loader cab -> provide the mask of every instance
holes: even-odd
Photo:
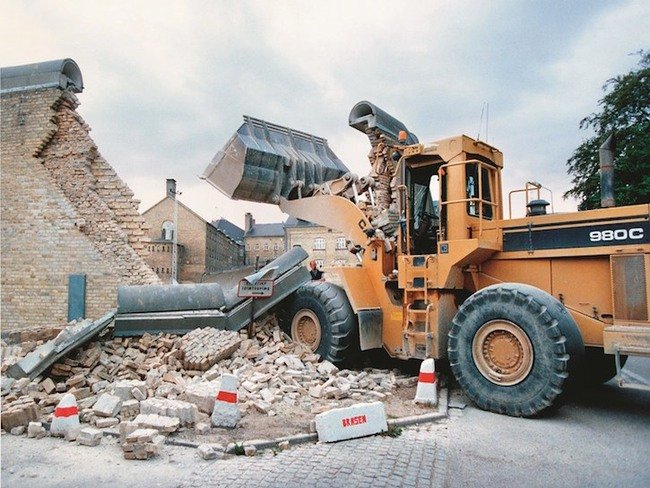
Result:
[[[465,136],[461,136],[436,142],[428,146],[421,145],[406,152],[402,176],[406,195],[405,204],[408,208],[405,217],[407,224],[404,249],[406,253],[415,255],[434,254],[438,252],[438,245],[443,241],[469,239],[481,237],[488,222],[502,218],[501,201],[501,183],[502,153],[493,147]]]
[[[440,184],[440,177],[437,173],[440,163],[408,167],[406,171],[406,184],[408,192],[409,217],[408,221],[409,231],[409,253],[418,255],[423,254],[435,254],[437,250],[437,244],[440,237],[441,218],[440,207],[440,197],[441,189],[444,193],[445,186]]]

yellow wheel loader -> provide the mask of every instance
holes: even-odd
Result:
[[[424,144],[399,121],[365,100],[353,106],[348,123],[368,136],[371,144],[368,176],[354,176],[334,154],[324,139],[249,117],[206,169],[203,178],[231,198],[277,204],[285,214],[343,232],[359,264],[326,269],[327,281],[306,283],[279,305],[279,319],[292,336],[331,361],[339,364],[357,351],[382,348],[394,359],[447,359],[455,377],[470,398],[483,409],[515,416],[531,416],[552,405],[567,386],[606,381],[616,375],[628,355],[650,355],[649,290],[650,250],[649,204],[558,214],[549,213],[538,183],[529,183],[525,189],[527,217],[504,219],[502,181],[503,155],[497,148],[463,135]]]

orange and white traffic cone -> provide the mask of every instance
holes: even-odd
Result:
[[[53,435],[65,436],[69,431],[80,428],[79,412],[75,396],[69,393],[64,395],[55,409],[49,432]]]
[[[238,395],[237,391],[238,381],[236,376],[229,374],[223,374],[221,377],[220,387],[216,397],[212,415],[211,422],[214,427],[226,427],[235,428],[241,417],[241,413],[238,406]]]
[[[437,379],[435,371],[435,364],[433,359],[427,359],[422,362],[419,375],[415,398],[414,402],[432,406],[436,406],[438,401],[437,390]]]

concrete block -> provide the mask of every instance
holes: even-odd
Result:
[[[123,401],[130,400],[134,398],[132,391],[135,388],[139,388],[146,389],[144,381],[132,380],[124,380],[113,383],[109,390],[112,394],[118,397]]]
[[[316,429],[320,441],[325,442],[333,442],[376,434],[386,431],[388,427],[383,403],[379,402],[363,403],[344,408],[335,409],[319,414],[315,417]]]
[[[200,412],[211,414],[214,408],[215,398],[219,390],[219,382],[200,382],[202,383],[191,384],[187,386],[182,399],[195,405],[196,405]]]
[[[76,440],[78,444],[91,447],[97,446],[101,443],[102,437],[102,431],[95,428],[87,427],[80,430]]]
[[[11,434],[12,435],[19,436],[24,434],[26,429],[26,427],[24,426],[19,426],[12,428],[10,432]]]
[[[120,397],[107,393],[103,393],[99,398],[93,407],[93,413],[98,416],[103,417],[115,417],[119,412],[121,405],[122,401]]]
[[[244,451],[245,455],[251,457],[256,455],[257,453],[257,448],[253,445],[246,445],[248,446],[244,446]]]
[[[339,369],[332,363],[326,360],[325,360],[319,364],[317,368],[318,372],[323,375],[328,376],[338,373]]]
[[[44,428],[41,422],[29,422],[27,429],[27,436],[30,438],[40,438],[45,437],[46,433]]]

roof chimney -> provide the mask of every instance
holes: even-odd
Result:
[[[245,215],[245,233],[247,233],[251,230],[255,223],[255,221],[251,213],[249,212],[248,211]]]
[[[166,193],[167,197],[174,199],[176,198],[176,180],[174,179],[167,179],[166,182]]]

